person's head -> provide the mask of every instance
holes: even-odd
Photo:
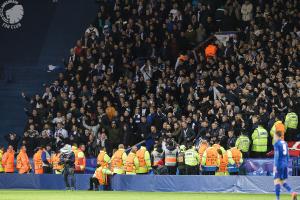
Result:
[[[131,150],[132,153],[136,153],[137,151],[137,146],[133,146]]]
[[[112,128],[116,128],[116,121],[112,121],[111,126]]]
[[[151,126],[151,133],[156,133],[157,130],[155,126]]]
[[[234,132],[231,128],[228,132],[228,137],[230,138],[234,136]]]
[[[187,124],[184,120],[181,124],[181,125],[183,129],[187,128]]]
[[[57,123],[57,128],[60,129],[63,127],[62,123]]]
[[[277,131],[274,136],[274,141],[276,142],[281,139],[282,136],[282,132],[281,131]]]
[[[79,149],[80,147],[81,151],[83,151],[84,153],[85,149],[85,145],[84,144],[80,144]]]
[[[22,151],[26,151],[27,150],[25,145],[22,145],[20,149]]]
[[[106,152],[106,148],[102,146],[100,147],[100,151],[102,151]]]
[[[0,145],[0,149],[3,153],[4,149],[4,146],[2,145]]]
[[[12,145],[9,145],[7,149],[9,151],[13,151],[14,149]]]
[[[118,147],[118,149],[124,149],[125,148],[123,144],[119,144]]]

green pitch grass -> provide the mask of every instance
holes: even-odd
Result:
[[[100,192],[88,191],[66,191],[26,190],[0,190],[0,200],[95,200],[99,199],[106,200],[274,200],[276,196],[269,194],[247,194],[225,193],[199,193],[167,192],[112,192],[106,192],[98,191]],[[280,200],[289,200],[290,196],[284,194]]]

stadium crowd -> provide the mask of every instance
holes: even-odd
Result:
[[[37,94],[31,97],[22,92],[23,98],[31,104],[26,110],[28,118],[22,138],[11,132],[6,137],[11,151],[16,150],[20,144],[30,158],[40,151],[38,161],[47,162],[52,150],[58,154],[61,147],[67,144],[74,145],[78,162],[84,162],[82,157],[97,157],[102,150],[106,149],[109,157],[119,146],[123,149],[145,140],[149,155],[158,150],[164,154],[164,164],[166,160],[166,152],[176,150],[176,160],[181,149],[184,153],[184,146],[194,154],[193,144],[199,152],[203,143],[205,147],[217,145],[216,152],[222,157],[225,152],[236,146],[245,157],[263,157],[272,147],[272,137],[276,131],[281,131],[289,141],[299,140],[298,126],[300,87],[299,39],[300,35],[299,2],[295,0],[244,1],[228,0],[222,7],[213,1],[166,0],[132,1],[108,1],[104,0],[99,3],[100,8],[95,21],[85,32],[83,36],[70,51],[70,55],[65,61],[65,69],[51,85],[46,86],[43,94]],[[225,44],[212,37],[216,31],[237,31]],[[175,169],[169,166],[168,173],[173,174]],[[193,174],[195,169],[189,169],[189,173]],[[195,48],[199,43],[204,44],[199,48]],[[134,155],[136,149],[132,147]],[[199,158],[197,166],[201,163]]]

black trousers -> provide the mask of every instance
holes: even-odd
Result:
[[[64,180],[65,184],[67,189],[71,187],[70,186],[73,188],[75,188],[75,179],[74,172],[74,168],[65,167],[63,172]],[[69,179],[68,181],[69,176],[71,179],[71,184],[69,184]]]
[[[288,128],[286,131],[285,136],[285,140],[288,141],[297,141],[297,134],[298,132],[297,131],[299,130],[295,129]]]
[[[177,167],[175,166],[167,166],[168,171],[169,175],[176,175]]]
[[[189,175],[198,175],[199,171],[198,168],[199,170],[198,165],[194,166],[192,166],[186,165],[186,174]]]
[[[206,171],[201,173],[204,175],[215,175],[215,172],[213,171],[207,171],[209,172]]]
[[[95,177],[91,177],[90,180],[90,186],[89,190],[98,190],[99,184],[99,182],[97,178]]]
[[[178,166],[179,175],[186,175],[186,166],[184,165],[180,165],[182,166]]]
[[[43,173],[46,174],[52,174],[52,171],[50,167],[48,166],[43,166]]]
[[[242,152],[243,158],[249,158],[249,151],[247,152]]]
[[[251,152],[253,158],[265,158],[266,156],[266,152]]]

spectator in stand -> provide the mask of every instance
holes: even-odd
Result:
[[[42,132],[45,124],[49,125],[47,130],[56,133],[49,137],[54,141],[53,146],[57,148],[60,142],[70,140],[87,145],[90,153],[99,147],[95,144],[100,129],[105,128],[108,137],[105,143],[109,144],[109,153],[120,143],[134,144],[147,138],[147,148],[152,149],[155,141],[164,144],[170,137],[180,144],[188,142],[198,142],[204,138],[210,144],[219,143],[225,147],[231,143],[232,138],[239,138],[243,130],[249,135],[258,127],[252,120],[257,115],[268,133],[273,125],[278,114],[283,120],[289,110],[293,110],[298,117],[300,113],[300,98],[299,41],[299,9],[293,0],[288,0],[283,3],[277,0],[260,2],[228,0],[224,5],[221,1],[215,4],[211,2],[192,4],[187,0],[164,1],[156,4],[151,1],[141,2],[124,2],[116,1],[110,4],[100,0],[101,5],[94,23],[75,44],[65,62],[66,69],[51,85],[47,85],[43,95],[23,96],[30,104],[27,110],[28,120],[25,130],[34,140]],[[229,36],[228,41],[223,43],[215,39],[209,39],[196,48],[198,42],[211,38],[216,31],[229,29],[239,32]],[[222,23],[216,23],[215,10],[223,6],[225,10]],[[64,127],[64,133],[76,133],[69,137],[58,137],[56,127]],[[206,57],[204,49],[213,44],[213,56]],[[230,129],[234,131],[231,138],[226,135]],[[186,128],[189,134],[185,135]]]
[[[7,142],[8,142],[8,146],[12,146],[14,150],[17,150],[18,148],[18,144],[20,140],[20,137],[15,134],[17,133],[10,133],[4,136],[4,137]]]

